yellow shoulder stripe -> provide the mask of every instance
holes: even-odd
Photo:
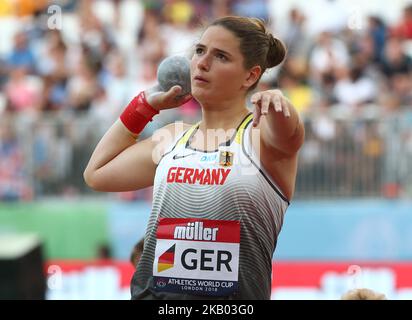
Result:
[[[200,121],[194,125],[189,129],[188,130],[178,142],[177,145],[185,144],[186,143],[193,132],[197,127],[200,123]]]
[[[235,138],[235,142],[242,145],[243,133],[247,124],[253,117],[253,113],[252,113],[243,121],[241,125],[240,125]]]
[[[235,142],[239,144],[241,144],[242,143],[243,133],[246,126],[249,121],[253,118],[253,113],[246,117],[246,118],[239,127],[235,137]],[[192,134],[195,129],[199,126],[200,122],[200,121],[194,125],[189,129],[188,130],[178,142],[177,145],[179,145],[186,144],[188,140]]]

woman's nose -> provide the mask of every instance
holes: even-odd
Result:
[[[209,71],[210,67],[210,64],[208,60],[208,56],[207,55],[203,55],[203,56],[199,58],[197,65],[199,69],[205,71]]]

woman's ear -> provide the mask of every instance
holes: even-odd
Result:
[[[242,88],[248,89],[256,83],[260,77],[262,70],[260,66],[257,65],[253,67],[247,72],[245,80],[243,84],[242,83]]]

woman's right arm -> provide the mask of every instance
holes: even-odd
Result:
[[[118,192],[135,190],[147,187],[152,185],[156,168],[156,159],[152,159],[152,154],[155,147],[155,143],[151,137],[136,143],[136,136],[131,133],[123,124],[120,120],[117,120],[109,130],[105,134],[96,147],[84,172],[84,179],[88,186],[97,191],[112,192]]]
[[[88,186],[97,191],[112,192],[119,192],[136,190],[151,186],[153,185],[156,167],[161,155],[156,149],[159,144],[158,139],[154,139],[155,135],[144,140],[136,142],[138,135],[131,132],[119,118],[105,134],[96,147],[84,172],[84,179]],[[175,97],[182,91],[175,88],[170,90],[166,93],[157,94],[148,97],[148,102],[158,110],[176,107],[190,100],[191,96],[187,96],[176,101]],[[177,134],[174,123],[158,130],[167,130],[159,135],[165,134],[172,138]]]

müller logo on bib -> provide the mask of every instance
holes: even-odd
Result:
[[[188,222],[186,226],[176,226],[174,230],[174,239],[191,240],[195,240],[216,241],[217,233],[219,229],[218,227],[212,228],[208,228],[203,226],[204,223],[200,221],[193,222]]]
[[[199,295],[227,296],[237,291],[238,283],[240,229],[240,222],[228,220],[189,219],[167,218],[160,218],[157,231],[157,241],[153,266],[154,290]],[[158,285],[160,279],[162,279],[162,286]]]

